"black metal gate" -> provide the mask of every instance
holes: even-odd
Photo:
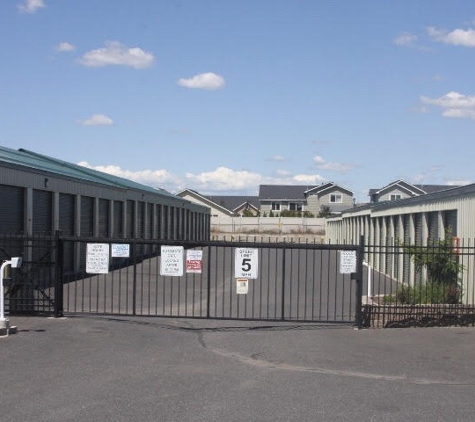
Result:
[[[21,269],[10,269],[5,276],[5,308],[8,314],[48,314],[56,316],[78,313],[199,318],[317,322],[336,322],[361,324],[362,274],[362,246],[282,243],[156,241],[67,237],[58,235],[51,237],[0,236],[0,250],[3,260],[22,255],[24,263]],[[162,247],[182,247],[183,266],[181,275],[169,275],[163,268]],[[107,246],[106,272],[97,274],[86,267],[90,257],[87,248],[93,245]],[[341,273],[342,251],[350,251],[356,258],[356,271],[352,273]],[[116,256],[114,250],[125,247],[127,255]],[[195,263],[186,258],[193,255]],[[246,272],[252,264],[251,273]]]
[[[83,313],[225,319],[339,322],[358,324],[361,311],[361,278],[362,270],[360,248],[354,246],[312,244],[207,242],[203,243],[164,241],[160,242],[128,241],[129,255],[125,257],[114,257],[111,252],[106,274],[89,274],[84,271],[87,243],[101,244],[97,239],[81,240],[71,238],[62,240],[63,248],[63,307],[64,313]],[[162,246],[183,247],[183,272],[180,276],[164,275],[161,268],[163,259],[161,251]],[[340,269],[341,250],[352,251],[358,256],[356,273],[342,273]],[[248,250],[257,265],[255,278],[240,274],[243,266],[247,267],[251,261],[237,255],[237,248],[240,252]],[[190,265],[187,257],[190,252],[202,254],[197,268]],[[103,243],[112,247],[120,243],[108,240]]]

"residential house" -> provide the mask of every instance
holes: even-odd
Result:
[[[305,212],[306,211],[316,216],[325,211],[338,214],[342,211],[354,206],[353,194],[351,191],[332,182],[328,182],[320,185],[260,185],[259,190],[259,198],[261,215],[268,215],[271,213],[278,216],[284,210]]]
[[[370,203],[372,204],[409,198],[431,193],[442,191],[458,186],[440,185],[431,185],[411,184],[402,180],[398,180],[378,189],[370,189],[369,193],[370,199]]]
[[[307,209],[316,216],[321,212],[325,212],[327,210],[332,214],[338,214],[345,210],[354,207],[355,203],[353,192],[332,182],[328,182],[315,187],[310,188],[305,191],[305,195],[307,200]]]
[[[344,210],[354,206],[353,193],[349,190],[331,182],[318,185],[259,185],[259,196],[207,196],[190,189],[184,189],[175,195],[190,201],[211,208],[211,217],[227,217],[238,216],[249,213],[255,216],[267,216],[271,215],[278,216],[285,210],[304,213],[306,211],[316,217],[323,211],[333,214],[339,214]]]
[[[182,191],[177,193],[176,195],[192,202],[211,208],[211,217],[236,216],[243,215],[246,211],[254,215],[259,215],[259,202],[257,196],[207,196],[190,189],[185,189]]]

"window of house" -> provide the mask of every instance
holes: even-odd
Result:
[[[291,202],[289,204],[289,210],[292,211],[302,211],[303,207],[301,203],[297,203]]]
[[[281,204],[278,202],[272,202],[271,205],[271,210],[274,211],[280,211],[281,207]]]
[[[340,194],[331,194],[330,197],[330,203],[342,203],[342,195]]]
[[[390,200],[392,201],[402,199],[402,198],[401,194],[391,194],[390,196]]]

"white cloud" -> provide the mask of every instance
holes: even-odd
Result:
[[[78,122],[83,126],[112,126],[114,123],[112,119],[107,116],[103,114],[95,114],[93,115],[87,119]]]
[[[326,180],[319,175],[293,175],[283,172],[276,177],[271,177],[248,171],[238,171],[223,167],[219,167],[215,170],[210,172],[205,172],[198,174],[186,173],[184,187],[190,188],[198,191],[202,193],[235,191],[244,192],[255,191],[262,184],[291,185],[302,184],[315,185]]]
[[[32,14],[36,13],[38,9],[46,7],[46,6],[43,0],[27,0],[22,4],[20,4],[17,6],[20,11],[20,12]]]
[[[205,73],[194,76],[188,79],[183,78],[178,80],[178,85],[189,88],[211,90],[216,90],[225,87],[225,81],[223,77],[214,73],[210,72],[209,73]]]
[[[199,190],[239,190],[237,191],[246,189],[250,186],[257,186],[261,184],[262,176],[256,173],[245,171],[237,171],[224,167],[218,167],[217,169],[211,172],[206,172],[198,174],[186,173],[185,178],[190,185],[194,186]]]
[[[175,178],[172,174],[165,170],[149,170],[135,171],[125,170],[118,166],[114,165],[104,165],[94,166],[85,161],[77,163],[78,165],[113,175],[131,180],[145,185],[158,187],[169,184],[175,180]]]
[[[125,170],[116,165],[100,165],[94,166],[85,161],[77,163],[85,167],[131,180],[146,185],[164,189],[170,192],[178,192],[186,188],[192,189],[204,194],[241,194],[246,195],[251,194],[256,195],[260,184],[293,185],[316,185],[327,180],[317,174],[311,175],[291,175],[287,173],[282,173],[275,177],[264,176],[260,174],[243,170],[236,171],[225,167],[218,167],[214,171],[204,172],[198,174],[186,173],[184,177],[179,176],[171,173],[166,170],[143,170],[135,171]]]
[[[420,101],[424,104],[434,105],[442,108],[442,117],[459,118],[469,118],[475,120],[475,96],[468,96],[455,92],[450,92],[441,97],[433,99],[425,96],[420,96]]]
[[[75,47],[69,43],[65,42],[62,42],[56,46],[56,51],[61,52],[70,52],[75,50]]]
[[[313,159],[319,169],[338,172],[345,172],[354,168],[356,166],[353,164],[347,163],[327,162],[323,157],[319,156],[315,156]]]
[[[405,32],[393,40],[394,44],[398,45],[399,46],[409,46],[416,42],[418,38],[417,36],[407,32]]]
[[[136,69],[141,69],[149,67],[153,64],[154,60],[153,54],[145,51],[137,47],[129,48],[119,42],[106,42],[106,47],[92,50],[84,54],[80,62],[82,65],[89,67],[103,67],[111,65],[128,66],[132,67]]]
[[[281,184],[292,184],[296,183],[301,184],[315,185],[328,180],[318,175],[297,175],[292,177],[292,181],[295,183],[283,183]],[[281,183],[276,183],[276,184],[280,184]]]
[[[427,30],[428,35],[436,41],[452,45],[458,45],[468,47],[475,47],[475,30],[471,29],[466,30],[460,29],[456,29],[450,32],[444,29],[438,29],[434,27],[428,27]]]

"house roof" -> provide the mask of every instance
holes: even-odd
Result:
[[[259,190],[259,201],[279,200],[304,201],[306,197],[305,192],[317,186],[301,185],[260,185]]]
[[[345,188],[340,186],[333,182],[328,182],[322,184],[318,186],[312,187],[306,190],[305,192],[305,196],[307,196],[310,194],[316,194],[323,193],[328,190],[331,189],[335,188],[341,191],[345,191],[351,195],[353,195],[353,192]]]
[[[0,162],[12,166],[19,166],[33,170],[45,172],[65,177],[69,177],[120,189],[131,189],[150,192],[150,193],[159,194],[163,196],[176,197],[167,191],[138,183],[127,179],[112,175],[57,159],[23,149],[16,150],[0,146]]]
[[[188,194],[192,196],[202,203],[211,208],[220,209],[223,213],[231,215],[233,214],[233,211],[220,204],[215,202],[208,197],[201,194],[196,191],[187,188],[175,194],[178,195],[176,196],[182,197]]]
[[[460,186],[446,185],[440,185],[418,184],[411,184],[402,180],[398,180],[378,189],[369,189],[369,196],[377,195],[396,186],[397,186],[415,195],[427,194],[441,191]]]
[[[216,204],[218,204],[223,207],[231,211],[235,211],[245,204],[248,203],[257,210],[259,209],[259,198],[256,196],[207,196],[207,198]]]

